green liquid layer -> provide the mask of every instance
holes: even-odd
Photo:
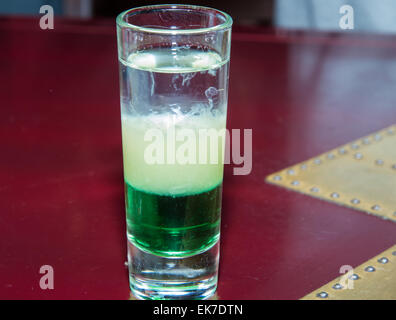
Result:
[[[222,188],[221,184],[210,190],[195,194],[174,196],[168,195],[159,195],[142,191],[137,189],[127,183],[125,184],[127,225],[128,238],[138,247],[143,250],[157,255],[169,257],[180,257],[192,255],[206,250],[216,243],[219,237],[220,229],[221,196]]]

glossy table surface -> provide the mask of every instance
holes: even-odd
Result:
[[[253,168],[250,175],[238,176],[232,174],[232,164],[225,167],[222,225],[220,276],[218,294],[220,299],[298,299],[336,277],[342,265],[358,265],[396,243],[396,224],[375,217],[266,184],[265,176],[396,122],[396,38],[391,36],[367,36],[275,31],[235,28],[233,35],[229,103],[229,128],[253,128]],[[126,259],[126,246],[117,59],[115,31],[113,22],[55,20],[55,30],[40,30],[37,18],[4,18],[0,19],[0,138],[0,299],[129,299]],[[54,268],[54,290],[41,290],[39,268],[48,264]]]

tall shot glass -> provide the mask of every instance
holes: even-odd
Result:
[[[123,153],[130,289],[140,299],[206,299],[216,291],[217,283],[219,252],[220,222],[227,104],[231,30],[232,20],[228,14],[211,8],[186,5],[159,5],[130,9],[117,16],[118,56],[119,60]]]

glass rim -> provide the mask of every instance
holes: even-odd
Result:
[[[230,15],[220,10],[209,7],[183,4],[162,4],[158,5],[150,5],[133,8],[124,11],[119,14],[116,19],[116,24],[120,27],[134,29],[134,30],[149,33],[153,33],[166,35],[167,34],[171,35],[186,34],[198,34],[202,33],[218,31],[227,29],[231,28],[233,21]],[[145,10],[154,9],[173,9],[176,8],[188,9],[197,10],[212,10],[220,14],[225,18],[224,22],[214,26],[210,27],[190,29],[162,29],[158,28],[146,27],[139,26],[126,22],[124,18],[132,12],[137,12]]]

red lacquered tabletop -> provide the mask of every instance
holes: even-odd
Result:
[[[278,32],[280,31],[235,29],[233,35],[231,65],[228,128],[253,128],[253,169],[249,176],[234,176],[230,164],[225,168],[222,227],[220,276],[218,294],[220,299],[298,299],[338,276],[340,265],[358,265],[396,243],[396,224],[362,213],[279,188],[264,182],[267,175],[390,125],[396,121],[396,39],[392,37]],[[126,299],[130,298],[126,266],[126,246],[118,78],[115,29],[113,21],[103,22],[55,21],[55,29],[44,31],[39,28],[38,19],[0,18],[0,138],[0,299]],[[40,290],[40,268],[48,264],[54,269],[54,290]]]

